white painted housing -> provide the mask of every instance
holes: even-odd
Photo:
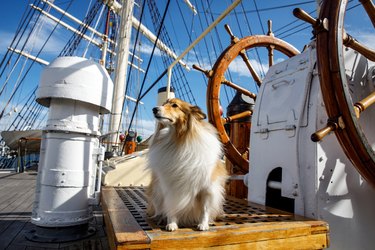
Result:
[[[168,97],[167,87],[162,87],[158,89],[157,104],[157,106],[162,106],[168,99],[175,98],[174,88],[173,90],[172,86],[169,93],[169,95]]]
[[[271,67],[263,81],[259,91],[252,119],[250,150],[250,168],[247,181],[249,190],[248,200],[254,202],[267,205],[267,188],[281,189],[281,196],[289,198],[294,200],[294,213],[328,222],[330,230],[330,249],[373,249],[375,242],[373,234],[375,230],[375,190],[362,178],[343,152],[334,134],[329,135],[320,142],[316,143],[311,141],[310,137],[312,133],[326,126],[327,116],[321,93],[316,58],[315,44],[313,43],[303,53]],[[374,90],[375,86],[372,76],[374,64],[353,50],[347,49],[345,53],[345,60],[346,70],[353,95],[361,100],[360,94],[366,96]],[[360,120],[362,128],[374,126],[375,109],[365,111]],[[271,171],[277,168],[282,168],[281,183],[268,182]],[[366,134],[375,149],[374,129],[368,129]]]
[[[37,101],[41,104],[50,108],[46,126],[43,130],[36,194],[32,218],[32,222],[38,226],[51,227],[60,227],[76,225],[87,223],[91,216],[89,205],[92,199],[96,199],[97,194],[95,188],[97,171],[103,152],[100,148],[98,139],[99,133],[99,113],[109,113],[111,106],[113,84],[105,69],[99,64],[83,58],[75,57],[59,57],[42,71],[41,81],[37,93]]]

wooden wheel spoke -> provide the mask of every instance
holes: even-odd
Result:
[[[323,1],[319,15],[318,21],[324,24],[324,29],[314,29],[316,36],[317,60],[322,96],[324,101],[327,114],[333,121],[313,135],[313,139],[319,140],[331,131],[335,131],[335,134],[343,150],[354,166],[366,181],[375,188],[375,152],[373,146],[374,141],[373,136],[374,127],[371,119],[359,119],[363,112],[368,108],[375,103],[375,91],[369,92],[365,98],[354,104],[349,100],[361,98],[362,93],[362,89],[350,88],[351,83],[348,78],[347,74],[347,70],[363,70],[352,64],[351,55],[358,56],[362,59],[367,58],[367,69],[370,70],[375,61],[375,51],[365,46],[357,41],[344,30],[345,24],[345,17],[347,13],[349,1],[338,0],[336,1]],[[360,0],[372,23],[375,28],[375,10],[372,0]],[[371,109],[366,115],[372,116],[373,114]],[[349,47],[353,50],[346,50],[345,47]],[[355,80],[355,84],[358,84],[358,80]]]
[[[367,47],[359,42],[354,38],[343,30],[343,41],[344,45],[351,48],[355,50],[370,60],[375,61],[375,51],[370,48]],[[313,25],[314,29],[318,31],[323,28],[320,26],[325,24],[322,19],[318,19],[318,20],[312,17],[307,13],[303,10],[297,8],[295,9],[294,9],[293,13],[296,17],[309,23]],[[360,0],[364,6],[374,26],[375,22],[375,9],[373,5],[371,0]],[[324,27],[324,29],[329,29],[326,27]]]
[[[320,141],[326,136],[330,133],[336,130],[340,127],[339,126],[337,122],[332,121],[328,121],[327,126],[317,131],[311,135],[311,139],[313,142],[317,142]]]
[[[370,48],[367,47],[359,42],[354,38],[350,35],[345,32],[344,31],[343,37],[343,41],[344,45],[351,48],[355,50],[364,56],[368,59],[372,61],[375,61],[375,51]]]
[[[221,54],[211,70],[209,71],[194,67],[204,73],[209,78],[207,89],[207,110],[209,121],[217,128],[220,138],[224,145],[226,158],[235,166],[237,166],[245,171],[244,173],[248,172],[249,166],[248,157],[242,157],[249,154],[248,149],[246,153],[240,152],[244,143],[248,145],[250,136],[246,136],[239,141],[234,137],[238,130],[250,135],[250,124],[249,117],[253,113],[250,111],[252,104],[249,103],[249,107],[237,112],[247,111],[224,118],[222,115],[222,107],[220,107],[220,91],[229,87],[237,91],[241,95],[254,99],[256,99],[256,95],[248,90],[226,79],[225,75],[231,64],[240,56],[244,62],[249,72],[249,77],[252,77],[258,86],[261,85],[262,79],[254,69],[255,62],[251,62],[248,56],[249,51],[258,47],[265,49],[269,47],[273,50],[268,53],[272,54],[276,51],[284,54],[289,57],[299,54],[299,51],[289,44],[273,36],[271,27],[268,35],[261,35],[249,36],[239,39],[235,36],[227,24],[225,27],[231,38],[231,43]],[[241,125],[242,122],[241,118],[243,118],[245,127]],[[230,123],[232,121],[236,122]]]
[[[248,159],[249,158],[249,154],[250,152],[248,147],[244,152],[241,153],[241,155],[244,159]]]
[[[251,116],[253,112],[252,110],[247,110],[249,111],[246,111],[236,114],[232,116],[229,116],[225,118],[222,118],[222,122],[225,123],[227,123],[240,119]]]
[[[363,6],[369,17],[374,27],[375,27],[375,7],[371,0],[359,0]]]
[[[236,84],[226,79],[225,78],[222,82],[222,84],[223,84],[235,89],[236,90],[249,97],[255,100],[256,98],[256,94],[253,93],[244,88],[243,88]]]
[[[262,81],[261,79],[250,62],[249,58],[247,57],[245,49],[240,52],[241,59],[242,58],[250,72],[253,78],[256,82],[258,86],[260,86]]]
[[[274,45],[271,45],[267,47],[268,51],[269,67],[271,67],[274,63]]]
[[[356,112],[356,117],[359,118],[361,113],[369,107],[375,103],[375,91],[370,94],[370,95],[358,102],[354,104],[355,114]]]

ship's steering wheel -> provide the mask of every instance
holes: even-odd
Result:
[[[252,115],[252,111],[248,110],[238,114],[228,117],[222,117],[222,110],[220,100],[220,92],[225,85],[239,92],[243,95],[256,100],[256,95],[238,84],[232,82],[227,79],[228,70],[236,58],[244,62],[249,73],[249,77],[252,77],[256,84],[260,86],[262,81],[261,77],[257,73],[248,56],[249,53],[254,53],[255,49],[265,49],[268,54],[268,67],[274,65],[274,53],[278,51],[290,58],[291,57],[301,53],[291,45],[273,36],[271,28],[271,21],[268,21],[269,30],[267,35],[258,35],[248,36],[241,39],[235,37],[227,24],[225,28],[231,37],[231,43],[221,54],[211,70],[203,70],[194,65],[194,68],[203,72],[209,78],[207,90],[207,107],[209,120],[218,130],[222,142],[225,148],[225,155],[242,173],[248,173],[249,163],[248,157],[249,153],[247,147],[247,152],[240,152],[231,141],[229,136],[225,128],[225,124]],[[248,79],[248,83],[252,82]]]
[[[317,58],[322,95],[326,108],[329,119],[326,127],[318,131],[311,136],[314,141],[320,140],[331,131],[335,131],[336,136],[340,144],[347,156],[352,162],[362,176],[375,188],[375,104],[375,63],[375,51],[363,45],[345,31],[345,16],[350,13],[347,13],[348,1],[344,0],[327,0],[323,2],[318,20],[313,19],[300,9],[294,10],[295,14],[305,20],[313,24],[317,42]],[[375,8],[371,0],[359,0],[372,23],[375,28]],[[364,61],[361,71],[363,74],[361,79],[356,78],[351,75],[351,68],[359,66],[359,60]],[[346,60],[347,50],[353,50],[354,54],[358,60],[356,65],[347,65],[350,60]]]

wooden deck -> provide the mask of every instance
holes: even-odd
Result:
[[[34,226],[30,221],[31,213],[34,200],[34,195],[37,172],[27,172],[19,174],[15,173],[4,173],[0,172],[0,249],[12,249],[16,250],[29,249],[99,249],[109,249],[107,237],[103,225],[103,219],[102,212],[100,207],[94,207],[94,217],[90,224],[96,228],[96,233],[92,236],[82,240],[63,243],[40,243],[28,241],[25,237],[25,233],[31,230]]]
[[[227,249],[320,249],[328,247],[328,226],[325,222],[313,220],[239,200],[228,198],[225,210],[225,215],[215,222],[207,232],[201,232],[188,228],[183,228],[175,232],[168,232],[148,219],[145,212],[147,204],[144,193],[144,187],[130,187],[122,188],[104,187],[102,193],[103,213],[100,207],[94,208],[94,217],[90,224],[97,229],[97,233],[88,238],[77,241],[62,243],[39,243],[28,241],[24,235],[34,227],[30,222],[37,174],[33,171],[20,174],[0,172],[0,249],[110,249],[200,249],[204,248]],[[103,218],[104,217],[106,226],[104,227]]]
[[[102,200],[107,232],[111,249],[201,249],[205,248],[222,249],[318,249],[327,248],[329,243],[328,230],[328,224],[322,221],[318,221],[237,199],[228,197],[224,208],[225,214],[216,221],[207,232],[201,232],[191,228],[181,228],[174,232],[168,232],[148,218],[146,214],[147,203],[143,187],[103,187]]]

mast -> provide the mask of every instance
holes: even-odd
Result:
[[[116,148],[116,145],[114,143],[118,141],[119,129],[120,124],[121,120],[121,114],[123,106],[124,101],[124,97],[126,86],[127,67],[128,63],[129,49],[131,35],[133,10],[134,4],[134,0],[128,0],[123,2],[121,13],[121,17],[119,38],[119,42],[117,56],[117,63],[115,71],[114,91],[113,95],[112,108],[110,120],[109,131],[111,133],[110,137],[110,141],[112,145],[110,143],[110,148]]]

